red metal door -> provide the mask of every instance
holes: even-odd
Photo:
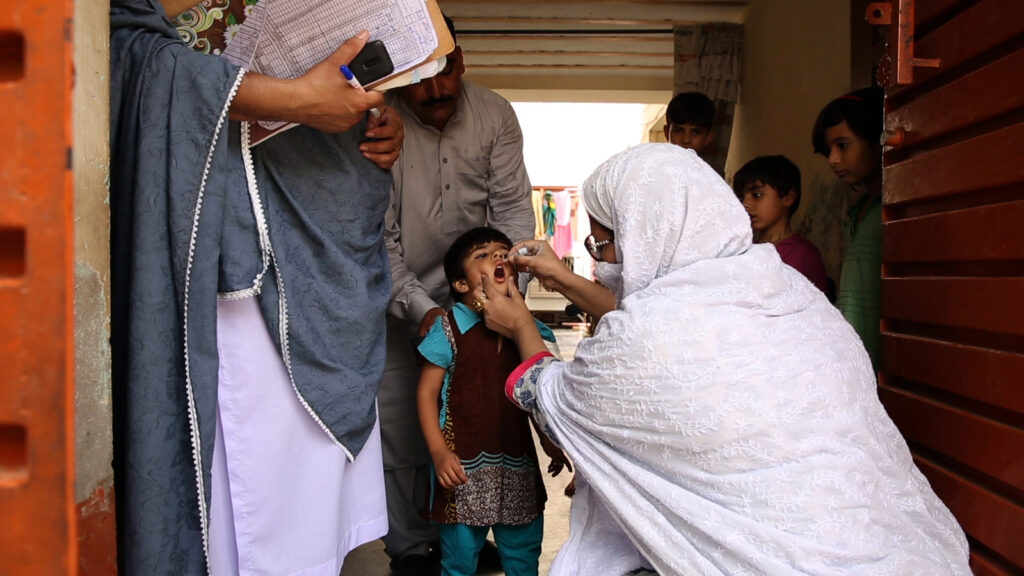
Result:
[[[0,13],[0,228],[0,518],[0,575],[72,575],[77,572],[73,481],[73,442],[72,229],[70,153],[71,135],[70,119],[72,76],[70,32],[72,8],[70,1],[23,0],[5,3]]]
[[[888,67],[886,127],[902,144],[884,153],[883,335],[880,397],[912,447],[917,463],[968,534],[976,574],[1021,574],[1024,570],[1024,11],[1019,0],[935,0],[917,3],[916,22],[903,22],[902,47],[896,33],[900,6],[906,14],[910,0],[894,0]],[[937,67],[913,67],[897,86],[898,46],[910,58],[937,59]]]

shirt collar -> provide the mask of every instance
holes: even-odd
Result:
[[[484,318],[480,315],[461,302],[456,302],[453,308],[453,314],[460,333],[464,334]],[[555,337],[551,329],[545,324],[535,320],[537,326],[543,339],[554,343]]]

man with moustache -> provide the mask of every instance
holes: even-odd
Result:
[[[396,108],[405,123],[405,143],[400,157],[392,169],[394,184],[385,232],[393,279],[392,300],[389,307],[387,361],[378,399],[383,445],[389,532],[383,540],[395,575],[439,573],[436,551],[439,530],[422,517],[430,492],[431,462],[419,425],[416,401],[419,367],[414,345],[452,304],[443,268],[444,251],[463,232],[483,225],[499,229],[515,242],[533,238],[535,222],[531,199],[531,187],[523,159],[523,136],[511,103],[492,91],[462,79],[465,69],[460,46],[447,55],[446,67],[434,77],[388,94],[388,104]],[[455,39],[453,22],[444,18]]]

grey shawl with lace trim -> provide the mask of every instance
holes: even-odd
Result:
[[[223,59],[188,51],[155,0],[113,0],[111,10],[111,152],[113,393],[115,417],[115,471],[118,513],[119,561],[121,574],[205,574],[210,475],[214,439],[217,387],[216,298],[257,296],[270,333],[277,344],[299,398],[313,419],[353,458],[362,447],[375,422],[374,402],[384,362],[384,311],[390,295],[390,275],[381,233],[391,177],[362,157],[357,148],[364,126],[334,136],[300,126],[253,148],[248,174],[241,152],[240,124],[227,121],[227,110],[244,73]]]

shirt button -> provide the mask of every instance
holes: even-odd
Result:
[[[450,184],[446,184],[445,187],[446,190],[450,190]]]
[[[446,164],[447,162],[448,164],[448,160],[446,157],[442,159],[442,162]]]

